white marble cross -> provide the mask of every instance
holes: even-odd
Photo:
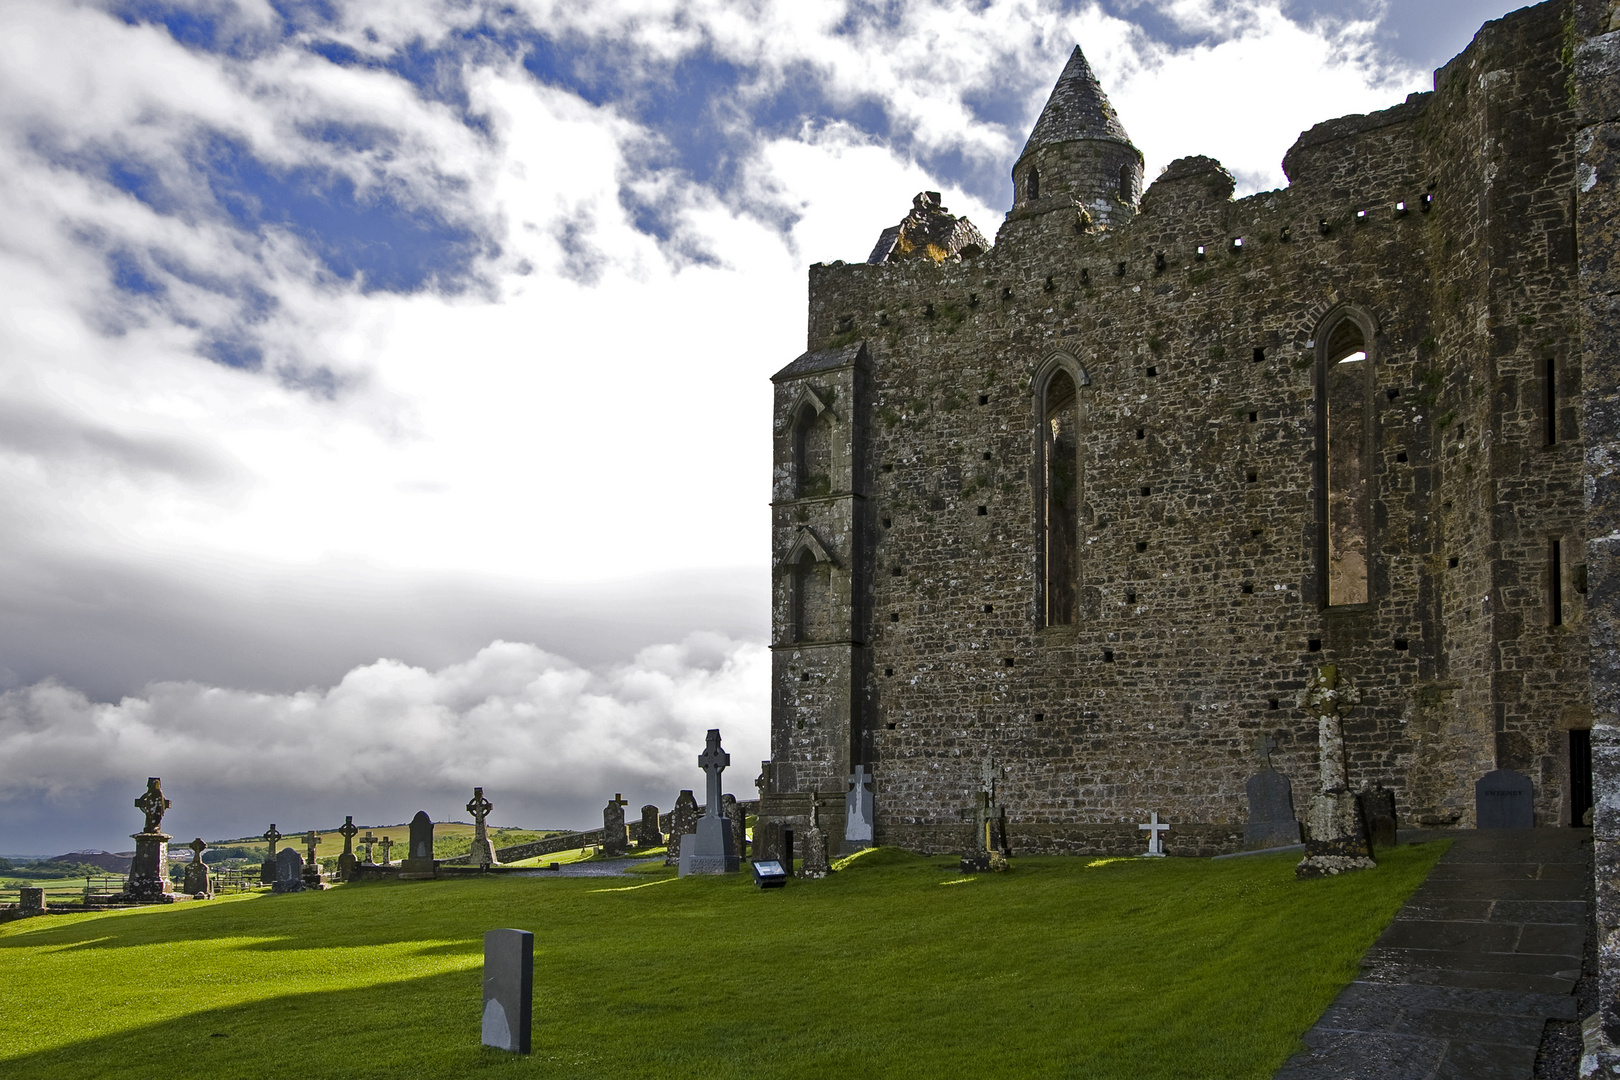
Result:
[[[1151,822],[1139,825],[1139,829],[1150,833],[1148,850],[1144,853],[1144,857],[1163,857],[1165,853],[1162,847],[1162,833],[1169,830],[1170,826],[1159,822],[1157,812],[1153,811],[1151,815]]]

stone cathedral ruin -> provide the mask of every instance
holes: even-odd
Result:
[[[1214,854],[1241,849],[1258,744],[1307,799],[1318,774],[1318,719],[1296,703],[1329,664],[1362,695],[1341,726],[1348,786],[1391,791],[1402,826],[1474,827],[1477,782],[1500,769],[1528,777],[1536,826],[1581,825],[1592,805],[1593,632],[1613,600],[1606,566],[1587,544],[1614,531],[1583,497],[1594,433],[1589,415],[1614,396],[1611,169],[1613,131],[1595,125],[1620,105],[1612,69],[1581,77],[1610,25],[1606,3],[1533,6],[1485,26],[1468,49],[1434,74],[1434,88],[1380,112],[1325,121],[1302,134],[1283,159],[1289,186],[1234,200],[1234,177],[1211,157],[1182,157],[1145,184],[1142,156],[1077,47],[1011,170],[1015,199],[992,242],[925,192],[864,262],[810,268],[808,350],[774,375],[772,756],[762,775],[762,823],[806,827],[813,799],[842,804],[857,769],[870,772],[874,842],[939,853],[973,847],[974,804],[991,772],[1008,845],[1023,852],[1138,852],[1149,813],[1171,822],[1170,854]]]

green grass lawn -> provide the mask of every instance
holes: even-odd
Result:
[[[115,913],[40,918],[0,926],[0,1075],[32,1078],[353,1077],[459,1078],[475,1073],[609,1078],[908,1077],[1173,1078],[1268,1078],[1355,970],[1357,960],[1444,850],[1434,844],[1383,851],[1378,869],[1312,882],[1294,880],[1295,854],[1230,860],[1019,858],[1008,875],[959,876],[948,859],[876,850],[827,880],[759,893],[747,877],[675,879],[669,870],[619,879],[480,877],[416,883],[367,883],[284,897],[259,894]],[[501,926],[536,932],[533,1055],[524,1059],[478,1047],[482,933]]]

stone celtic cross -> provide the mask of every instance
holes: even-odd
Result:
[[[1341,719],[1361,701],[1361,691],[1341,680],[1335,664],[1321,666],[1312,685],[1299,693],[1296,702],[1302,709],[1319,717],[1319,735],[1321,790],[1325,792],[1348,789],[1348,781]]]
[[[262,834],[262,838],[267,841],[269,848],[269,856],[272,860],[277,853],[276,846],[279,841],[284,836],[277,829],[276,824],[272,823],[266,833]]]
[[[316,863],[316,848],[321,842],[321,838],[315,830],[309,830],[304,837],[304,842],[307,848],[308,852],[306,863],[312,865]]]
[[[730,756],[721,748],[721,738],[719,729],[708,729],[705,750],[698,758],[698,763],[707,775],[706,793],[708,798],[704,816],[719,818],[723,816],[721,805],[721,773],[730,763]]]
[[[145,819],[144,833],[155,834],[160,832],[164,812],[171,807],[171,802],[164,797],[161,790],[161,779],[151,776],[148,780],[146,792],[133,803],[135,807],[143,812]]]
[[[346,816],[344,825],[340,827],[338,831],[344,838],[344,855],[352,855],[352,847],[353,837],[360,831],[353,823],[352,816]]]
[[[475,843],[480,845],[487,841],[486,819],[493,808],[493,804],[484,796],[482,787],[475,787],[473,797],[466,806],[467,811],[473,816],[475,827]]]
[[[199,837],[194,839],[190,844],[186,845],[194,853],[193,864],[200,864],[202,861],[202,852],[210,846]]]

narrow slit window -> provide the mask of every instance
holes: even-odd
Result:
[[[1119,169],[1118,178],[1118,197],[1121,202],[1129,203],[1133,201],[1133,188],[1131,171],[1129,165],[1122,164]]]
[[[1074,380],[1066,371],[1054,372],[1045,387],[1042,433],[1044,473],[1044,612],[1046,625],[1069,625],[1075,623],[1077,583],[1078,509],[1078,399]]]
[[[1326,577],[1328,604],[1336,606],[1368,603],[1369,596],[1368,464],[1367,457],[1370,364],[1364,332],[1356,321],[1346,316],[1326,336],[1322,390],[1325,416],[1324,464],[1325,491]]]
[[[1561,539],[1555,538],[1549,542],[1548,586],[1548,618],[1549,626],[1556,627],[1563,625],[1563,556]]]
[[[1038,170],[1032,167],[1027,174],[1025,188],[1025,195],[1026,201],[1038,199],[1040,192],[1040,183]]]
[[[1545,446],[1553,446],[1558,442],[1557,429],[1558,391],[1555,359],[1548,358],[1543,361],[1542,381],[1543,385],[1543,409]]]

